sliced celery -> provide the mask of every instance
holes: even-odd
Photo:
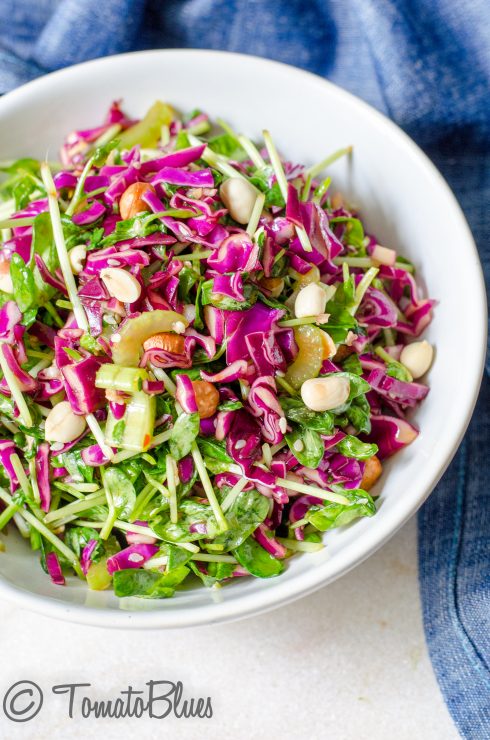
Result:
[[[136,367],[139,362],[143,342],[153,335],[162,332],[182,332],[188,327],[188,321],[184,316],[173,311],[159,310],[149,311],[127,320],[112,338],[112,356],[115,364],[132,367]]]
[[[111,389],[128,393],[134,393],[141,390],[143,381],[148,379],[148,374],[146,370],[142,368],[130,368],[112,364],[102,364],[97,373],[95,383],[96,387],[106,389]]]
[[[106,442],[109,446],[132,451],[141,452],[149,448],[152,441],[155,421],[156,403],[155,397],[150,396],[142,391],[135,392],[127,404],[125,413],[122,419],[117,420],[110,411],[106,424],[105,435]]]
[[[112,577],[107,570],[107,558],[103,557],[99,562],[91,564],[87,572],[86,578],[88,587],[92,590],[100,591],[109,588],[112,582]]]
[[[121,148],[129,149],[136,145],[146,148],[156,147],[160,138],[162,126],[170,124],[173,118],[173,109],[166,104],[160,101],[156,101],[147,112],[143,119],[117,136]]]

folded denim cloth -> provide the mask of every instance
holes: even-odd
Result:
[[[92,58],[134,49],[180,47],[225,49],[273,58],[317,72],[363,98],[395,120],[424,148],[451,184],[462,205],[477,240],[487,280],[490,275],[490,119],[490,7],[487,0],[359,0],[342,3],[331,0],[246,0],[165,0],[82,0],[2,0],[0,7],[0,93],[48,71]],[[463,736],[477,740],[490,738],[490,574],[487,563],[490,547],[490,488],[487,481],[490,428],[488,413],[490,392],[488,370],[470,430],[453,464],[419,515],[420,581],[427,641],[440,686],[457,727]],[[468,356],[458,361],[472,362]]]

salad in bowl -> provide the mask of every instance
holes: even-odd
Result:
[[[192,579],[214,589],[243,576],[279,577],[291,556],[329,546],[324,532],[376,514],[375,495],[384,460],[414,440],[419,432],[407,415],[428,395],[428,386],[420,381],[431,365],[434,348],[420,337],[431,320],[434,301],[422,297],[410,262],[366,232],[355,208],[332,188],[327,167],[339,158],[351,156],[350,146],[308,168],[281,157],[268,130],[257,144],[198,110],[184,116],[158,100],[140,121],[131,120],[115,102],[102,125],[68,134],[57,163],[27,159],[1,163],[0,340],[0,535],[15,527],[40,557],[41,567],[56,585],[76,574],[93,590],[113,589],[117,597],[167,598]],[[0,537],[0,548],[8,548],[8,538]]]

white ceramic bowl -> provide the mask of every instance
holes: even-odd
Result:
[[[111,592],[90,592],[78,579],[70,578],[66,588],[52,586],[27,544],[9,533],[6,553],[0,555],[0,596],[45,614],[87,624],[116,627],[178,627],[236,619],[279,606],[307,594],[341,576],[379,548],[416,511],[434,487],[456,451],[471,416],[480,383],[485,350],[486,308],[483,278],[474,242],[462,213],[446,183],[427,158],[401,130],[369,106],[329,82],[294,68],[258,58],[213,51],[155,51],[102,59],[63,70],[33,82],[0,99],[0,160],[29,155],[54,157],[64,135],[72,129],[89,127],[102,120],[111,99],[123,98],[128,113],[140,116],[155,99],[162,97],[184,111],[198,107],[225,120],[254,139],[267,127],[281,150],[293,161],[312,164],[343,145],[354,144],[353,162],[340,161],[330,169],[336,186],[358,205],[369,229],[386,245],[396,247],[415,262],[421,282],[439,302],[427,338],[436,345],[436,358],[430,373],[431,392],[415,416],[422,431],[417,440],[386,465],[376,518],[361,520],[326,537],[328,547],[320,553],[293,557],[283,575],[273,580],[243,579],[218,591],[199,588],[181,592],[168,601],[116,599]],[[461,362],[461,353],[472,361]]]

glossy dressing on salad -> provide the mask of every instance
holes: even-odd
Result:
[[[184,581],[217,588],[242,576],[278,577],[292,554],[317,551],[329,543],[321,534],[377,512],[370,490],[382,473],[382,461],[414,440],[419,432],[406,416],[429,392],[419,380],[431,366],[433,348],[419,337],[430,321],[434,301],[421,297],[411,263],[364,231],[359,215],[332,188],[326,170],[337,158],[353,156],[348,146],[309,169],[280,157],[269,131],[258,144],[198,110],[182,118],[170,106],[157,101],[140,121],[130,120],[115,102],[102,125],[68,134],[58,163],[26,159],[1,163],[0,342],[0,533],[16,526],[55,584],[63,585],[75,574],[95,590],[113,588],[117,596],[171,597]]]

